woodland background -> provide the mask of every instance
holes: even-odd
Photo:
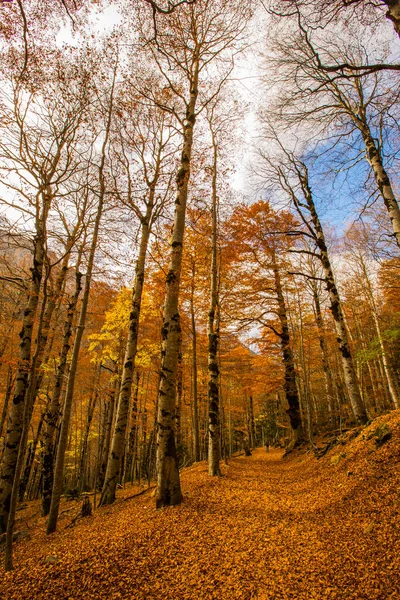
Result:
[[[11,542],[17,501],[41,498],[50,533],[56,526],[61,494],[73,497],[95,490],[101,504],[113,503],[118,486],[157,480],[157,506],[180,503],[179,468],[208,458],[211,476],[220,474],[219,460],[261,445],[295,446],[327,431],[341,432],[400,406],[399,179],[399,7],[397,2],[273,2],[210,0],[156,3],[150,0],[23,2],[1,3],[0,182],[0,435],[2,458],[0,489],[0,528]]]

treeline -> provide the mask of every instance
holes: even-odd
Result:
[[[210,476],[220,474],[220,460],[262,444],[297,445],[325,431],[337,431],[399,406],[400,293],[398,287],[400,216],[396,194],[398,77],[393,57],[398,39],[384,13],[373,7],[361,11],[359,5],[287,2],[277,5],[213,0],[159,4],[145,0],[133,6],[118,3],[119,24],[100,35],[94,32],[97,7],[77,3],[9,5],[2,32],[8,45],[1,58],[1,165],[0,368],[2,464],[0,483],[0,530],[7,535],[6,567],[12,568],[11,546],[17,501],[40,498],[49,534],[56,529],[61,497],[94,490],[99,506],[114,502],[118,485],[157,481],[157,507],[181,502],[179,468],[199,460],[208,460]],[[251,29],[263,23],[268,34],[258,58],[262,93],[256,107],[261,136],[249,151],[254,181],[262,189],[255,202],[243,202],[232,188],[231,175],[245,143],[241,127],[248,108],[235,83],[235,56],[246,53]],[[348,194],[355,218],[336,237],[323,212],[342,194]],[[372,23],[379,35],[394,39],[369,52],[363,26]],[[60,18],[74,25],[74,35],[63,44],[55,42]]]

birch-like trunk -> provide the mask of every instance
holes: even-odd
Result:
[[[89,254],[80,314],[74,342],[69,373],[65,395],[62,418],[60,434],[54,471],[54,480],[48,521],[46,533],[50,534],[56,530],[63,485],[64,465],[68,439],[69,428],[75,383],[81,344],[86,321],[95,254],[97,248],[100,225],[105,197],[105,175],[106,153],[111,127],[116,70],[114,70],[114,76],[112,84],[104,139],[101,150],[100,164],[98,169],[99,187],[98,201],[92,239]]]
[[[344,320],[340,297],[336,284],[323,231],[314,203],[310,186],[309,185],[307,171],[300,174],[301,182],[308,209],[310,213],[316,237],[316,241],[320,254],[321,263],[323,268],[331,305],[331,310],[334,321],[343,370],[345,382],[351,407],[355,418],[358,424],[364,424],[368,421],[368,417],[361,396],[349,343],[348,335]]]
[[[294,436],[295,445],[301,442],[304,438],[304,433],[301,419],[299,395],[297,390],[294,360],[290,342],[290,336],[286,305],[283,293],[279,268],[275,256],[273,252],[272,265],[274,276],[275,291],[278,303],[278,315],[281,327],[281,333],[279,334],[285,374],[284,375],[284,390],[286,399],[289,407],[287,411]]]
[[[9,401],[12,393],[13,383],[14,381],[11,364],[10,366],[9,364],[7,372],[6,389],[4,398],[3,407],[2,413],[0,421],[0,437],[2,437],[4,424],[7,418]],[[3,447],[2,450],[3,452]]]
[[[95,251],[97,247],[98,235],[103,206],[104,195],[99,200],[89,257],[82,299],[82,303],[72,352],[71,361],[63,407],[60,433],[55,464],[53,485],[49,516],[46,533],[48,534],[53,533],[56,529],[63,486],[63,482],[65,455],[67,447],[70,420],[72,409],[73,397],[80,350],[83,334],[85,327],[87,310],[89,299]]]
[[[98,488],[102,491],[106,474],[109,451],[111,443],[112,427],[114,419],[116,400],[119,395],[119,374],[117,370],[113,384],[113,388],[109,395],[109,399],[105,406],[103,420],[103,434],[102,438],[103,442],[99,453]]]
[[[190,81],[190,99],[186,107],[183,136],[183,146],[178,173],[176,178],[177,190],[169,267],[166,279],[166,292],[163,315],[162,338],[163,339],[157,427],[157,453],[156,462],[157,480],[156,503],[157,508],[170,505],[180,504],[182,499],[175,443],[175,423],[176,383],[180,324],[178,308],[179,292],[188,189],[190,173],[193,138],[193,133],[196,117],[195,111],[198,93],[199,59],[194,52],[193,59],[193,75]]]
[[[317,326],[319,343],[321,351],[321,356],[324,375],[328,407],[331,423],[333,426],[335,424],[334,407],[334,389],[331,371],[329,363],[328,351],[324,321],[323,320],[319,296],[315,280],[311,280],[313,296],[315,316],[315,320]]]
[[[101,365],[99,365],[98,370],[97,380],[95,384],[96,389],[94,391],[89,401],[87,409],[87,416],[83,438],[79,464],[78,483],[78,488],[80,494],[84,491],[87,484],[86,471],[86,467],[88,451],[90,429],[98,399],[98,389],[100,382]]]
[[[376,144],[365,118],[364,120],[356,119],[357,123],[362,135],[364,143],[366,148],[368,160],[372,169],[376,183],[384,201],[392,226],[397,245],[400,247],[400,208],[393,189],[388,175],[384,167],[381,152],[379,148]]]
[[[146,216],[143,218],[139,253],[136,264],[135,275],[135,282],[133,287],[131,311],[130,312],[128,337],[125,352],[115,425],[111,448],[108,458],[107,469],[99,505],[102,506],[114,502],[118,480],[121,471],[122,459],[124,453],[132,387],[137,349],[140,313],[145,272],[146,255],[151,228],[150,222],[153,207],[155,191],[153,187],[150,199],[148,203]]]
[[[256,432],[255,428],[254,411],[254,407],[253,398],[252,394],[250,394],[249,399],[249,435],[250,449],[254,449],[256,445]]]
[[[211,261],[210,274],[210,307],[208,315],[208,370],[209,374],[208,389],[209,419],[208,428],[209,432],[208,451],[208,471],[211,476],[221,476],[220,463],[220,421],[219,406],[220,402],[219,393],[219,368],[218,361],[219,333],[216,323],[218,319],[219,306],[217,260],[217,148],[217,143],[213,132],[211,131],[213,146],[212,203]]]
[[[50,329],[54,311],[59,304],[66,277],[70,255],[77,228],[76,228],[73,235],[69,238],[65,254],[60,271],[57,276],[54,288],[47,295],[47,288],[48,276],[45,277],[43,288],[43,307],[38,329],[37,344],[34,356],[32,362],[28,388],[26,394],[26,405],[29,406],[29,413],[27,417],[27,422],[30,423],[38,392],[41,386],[43,378],[43,373],[41,369],[43,362],[46,363],[51,351],[51,343],[48,345]],[[30,473],[30,466],[26,463],[23,477],[19,486],[19,498],[22,502],[23,500]],[[47,349],[47,356],[44,354]]]
[[[176,422],[176,430],[175,434],[176,444],[178,451],[178,458],[180,463],[182,459],[182,414],[183,388],[183,365],[182,342],[182,330],[179,337],[178,359],[177,374],[177,392],[176,415],[175,414]]]
[[[38,305],[44,265],[46,254],[46,224],[52,198],[51,186],[46,186],[42,193],[42,208],[36,222],[36,233],[34,241],[33,263],[31,269],[31,279],[28,299],[24,312],[22,327],[19,335],[21,340],[19,347],[18,361],[13,398],[7,424],[6,440],[3,455],[0,483],[0,533],[4,533],[7,528],[7,524],[10,508],[11,498],[24,422],[24,413],[29,414],[26,410],[26,393],[28,388],[31,365],[32,336]]]
[[[197,359],[197,339],[196,322],[194,308],[194,262],[192,265],[192,284],[190,300],[191,325],[192,337],[192,409],[193,431],[193,442],[194,458],[195,462],[200,461],[200,440],[199,425],[198,402],[198,389],[197,380],[198,376]]]
[[[57,430],[57,426],[60,414],[60,401],[63,382],[67,368],[67,360],[70,348],[73,322],[81,289],[81,282],[82,274],[77,271],[75,292],[68,304],[66,317],[64,325],[63,338],[51,400],[45,416],[45,425],[43,437],[43,458],[42,460],[43,468],[42,513],[43,517],[49,514],[53,482],[56,438]]]

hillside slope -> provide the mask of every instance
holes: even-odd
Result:
[[[353,439],[335,447],[318,461],[311,452],[282,459],[282,451],[259,449],[250,457],[237,457],[223,468],[223,478],[213,479],[208,478],[205,462],[183,471],[182,479],[185,501],[180,507],[155,511],[151,490],[140,496],[96,511],[94,515],[78,522],[71,528],[66,528],[67,520],[61,522],[59,531],[51,536],[44,535],[44,521],[40,518],[31,531],[31,539],[16,543],[14,572],[0,575],[0,597],[7,600],[113,598],[159,600],[234,599],[285,600],[382,600],[400,598],[399,514],[400,509],[400,410],[376,420]],[[391,438],[380,443],[378,437],[382,427],[390,426]]]

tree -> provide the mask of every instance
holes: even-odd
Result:
[[[318,53],[314,52],[308,38],[301,33],[277,41],[278,58],[274,59],[280,70],[279,77],[281,81],[285,80],[284,87],[278,101],[281,126],[296,126],[307,121],[315,126],[315,134],[325,138],[323,144],[326,153],[327,136],[332,148],[339,146],[341,152],[343,140],[347,138],[358,152],[350,162],[348,152],[344,154],[345,162],[358,164],[360,157],[364,156],[367,160],[391,222],[396,243],[400,246],[400,209],[391,178],[389,168],[385,165],[384,143],[391,149],[395,142],[392,138],[392,110],[397,114],[397,92],[393,94],[382,74],[375,73],[355,78],[328,72],[321,67]],[[350,60],[354,56],[364,56],[367,61],[368,53],[359,40],[341,40],[341,48],[337,48],[337,40],[330,42],[329,37],[325,47],[325,53],[337,60]],[[354,135],[357,131],[362,140],[363,148],[358,150]]]
[[[276,213],[266,201],[258,201],[250,207],[241,206],[235,210],[230,226],[234,234],[234,238],[242,265],[238,279],[244,287],[244,312],[241,316],[242,324],[257,324],[272,331],[279,340],[284,368],[284,391],[288,406],[287,412],[294,435],[295,444],[302,443],[304,436],[296,379],[296,375],[289,324],[287,304],[285,300],[283,285],[283,273],[287,268],[284,257],[291,244],[285,237],[285,233],[295,229],[295,222],[288,212]],[[250,272],[248,264],[253,265]]]
[[[128,186],[126,195],[119,193],[121,201],[129,206],[139,219],[141,234],[135,270],[135,280],[132,291],[132,302],[129,320],[128,335],[125,352],[117,409],[115,426],[100,503],[100,506],[112,503],[115,499],[115,492],[125,447],[125,441],[138,340],[140,312],[145,273],[146,254],[152,227],[162,211],[169,195],[170,177],[165,165],[170,157],[172,132],[165,112],[152,108],[146,114],[143,109],[137,123],[132,125],[132,129],[128,132],[126,126],[121,145],[123,166],[126,170]],[[142,181],[136,183],[138,193],[132,187],[133,176],[130,171],[130,163],[132,152],[138,161]],[[147,189],[142,209],[135,197],[143,188]],[[125,126],[121,123],[122,132]]]
[[[326,27],[328,24],[341,18],[349,20],[358,20],[361,22],[368,22],[372,20],[379,23],[383,14],[392,23],[397,35],[400,36],[400,4],[399,0],[373,0],[367,3],[362,0],[319,0],[316,2],[308,0],[284,0],[278,5],[273,1],[270,10],[275,14],[282,16],[304,15],[309,23],[311,27]],[[385,7],[387,9],[385,14],[384,12]]]
[[[174,433],[175,423],[176,381],[180,328],[178,307],[179,291],[185,221],[195,122],[199,113],[217,94],[232,67],[231,48],[241,37],[249,12],[247,8],[221,0],[217,2],[202,0],[193,5],[177,7],[173,13],[159,21],[162,25],[155,39],[151,39],[150,49],[157,66],[174,96],[174,103],[161,102],[153,98],[160,107],[173,114],[179,124],[182,135],[182,152],[176,178],[176,188],[175,213],[166,286],[162,334],[163,342],[158,419],[157,464],[157,486],[156,507],[181,503],[181,494]],[[210,74],[209,64],[218,61],[223,70],[214,86],[205,83]]]
[[[34,93],[26,90],[18,84],[14,87],[12,100],[13,106],[6,137],[0,146],[0,153],[3,160],[3,168],[15,172],[17,184],[11,177],[7,183],[8,191],[16,196],[13,202],[3,198],[3,203],[11,206],[25,216],[33,227],[31,276],[20,336],[19,358],[12,404],[7,429],[7,437],[0,481],[0,531],[6,529],[19,452],[21,456],[20,462],[22,466],[25,447],[21,440],[29,425],[34,394],[30,394],[30,406],[27,400],[28,387],[35,389],[36,365],[31,363],[33,330],[36,320],[45,265],[48,260],[47,249],[47,223],[52,203],[63,180],[67,180],[78,166],[73,157],[73,149],[78,136],[87,100],[87,82],[84,74],[77,95],[71,98],[66,95],[64,103],[58,96],[68,85],[68,70],[60,80],[48,78],[48,93],[41,99],[43,103],[39,105]],[[36,363],[41,350],[38,346],[35,359]],[[56,69],[62,70],[62,65],[56,65]]]
[[[66,447],[68,437],[69,425],[75,381],[82,338],[85,326],[95,255],[97,247],[100,225],[106,193],[106,160],[113,114],[114,93],[118,62],[114,66],[112,80],[109,93],[108,104],[105,108],[105,130],[97,169],[98,177],[98,200],[90,246],[78,325],[73,347],[66,391],[64,400],[62,421],[55,465],[52,495],[46,533],[52,534],[56,529],[63,484],[63,476]]]
[[[361,397],[343,313],[342,305],[331,263],[322,225],[316,209],[310,184],[308,168],[305,162],[297,159],[290,153],[286,151],[278,139],[278,143],[283,153],[284,157],[281,163],[274,159],[266,159],[270,168],[269,174],[275,178],[276,183],[285,192],[292,202],[304,228],[303,233],[298,231],[292,232],[292,235],[303,235],[308,239],[312,239],[314,250],[292,249],[292,252],[304,253],[320,259],[324,274],[325,282],[330,299],[332,315],[334,320],[346,386],[355,419],[360,424],[365,424],[368,419]]]

